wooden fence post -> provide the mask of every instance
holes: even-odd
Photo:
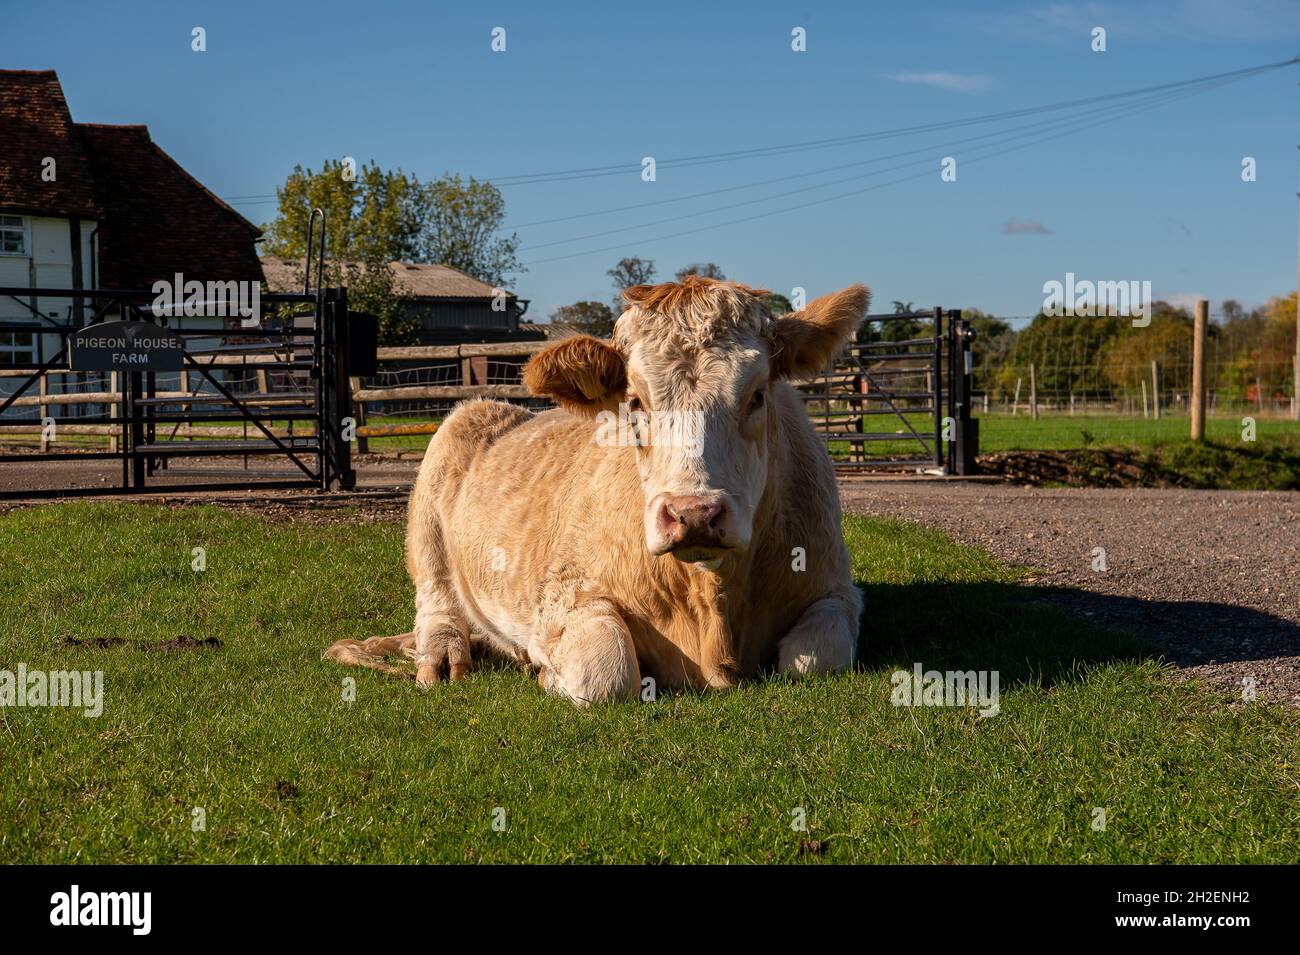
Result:
[[[123,412],[123,406],[121,402],[121,394],[119,390],[119,372],[113,370],[110,374],[109,391],[117,396],[118,400],[111,404],[113,417],[120,418]],[[123,427],[120,423],[110,439],[110,452],[115,453],[119,452],[119,435]]]
[[[1033,420],[1038,420],[1039,416],[1036,389],[1036,373],[1035,366],[1032,362],[1030,365],[1030,410]]]
[[[49,450],[46,430],[44,426],[44,420],[48,414],[48,406],[44,404],[40,404],[38,413],[41,420],[40,443],[40,450],[43,454]],[[48,374],[42,373],[39,380],[39,397],[44,398],[48,396]]]
[[[1017,414],[1019,401],[1019,397],[1021,389],[1022,378],[1018,377],[1017,379],[1012,408],[1012,414],[1013,416]]]
[[[1195,304],[1193,335],[1193,352],[1191,414],[1191,440],[1203,442],[1205,435],[1206,390],[1205,375],[1205,350],[1208,316],[1208,300],[1200,299]]]
[[[1153,359],[1151,363],[1152,395],[1154,420],[1160,420],[1160,401],[1159,384],[1157,362]]]
[[[362,390],[363,385],[361,377],[349,377],[349,387],[353,395],[354,418],[358,431],[357,435],[358,453],[363,454],[369,453],[368,438],[360,434],[360,429],[366,425],[366,402],[356,400],[355,395]]]

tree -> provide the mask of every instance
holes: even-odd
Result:
[[[974,335],[971,347],[972,359],[972,371],[977,387],[981,387],[984,382],[991,382],[996,371],[1006,360],[1015,340],[1016,333],[1009,323],[977,308],[962,309],[962,316],[967,320]]]
[[[793,312],[793,306],[788,297],[780,293],[770,292],[762,299],[763,304],[772,315],[781,315]]]
[[[305,257],[309,217],[314,207],[325,211],[326,257],[329,262],[375,258],[416,260],[419,231],[419,182],[401,171],[385,171],[372,164],[364,165],[351,177],[340,162],[329,160],[319,172],[296,166],[283,185],[277,188],[278,210],[276,219],[266,226],[265,252],[288,258]]]
[[[431,262],[452,266],[496,287],[503,287],[509,272],[522,270],[514,257],[519,239],[497,235],[504,213],[504,202],[495,186],[448,175],[427,185],[401,170],[384,170],[370,162],[350,176],[342,163],[330,159],[319,172],[297,166],[277,191],[279,202],[276,219],[265,227],[267,254],[300,260],[306,253],[308,224],[313,207],[325,211],[326,244],[324,278],[327,285],[347,284],[351,308],[372,313],[380,318],[380,341],[387,345],[409,343],[419,329],[397,288],[388,264],[394,261]]]
[[[643,284],[649,284],[653,281],[656,271],[653,261],[636,257],[625,257],[619,261],[615,267],[607,272],[617,291],[613,301],[613,312],[620,315],[624,306],[622,294],[626,289]]]
[[[1160,390],[1181,393],[1190,392],[1193,336],[1193,321],[1185,309],[1172,307],[1167,302],[1153,302],[1151,322],[1147,327],[1137,328],[1121,326],[1106,350],[1103,360],[1104,375],[1116,392],[1136,397],[1141,394],[1144,384],[1151,390],[1151,362],[1157,363]]]
[[[1067,401],[1070,394],[1095,394],[1110,391],[1111,380],[1103,372],[1109,346],[1127,328],[1131,328],[1131,318],[1112,316],[1047,316],[1040,313],[1015,338],[997,375],[998,391],[1013,395],[1017,378],[1023,378],[1024,388],[1029,387],[1029,366],[1033,363],[1037,389],[1040,396],[1055,396]]]
[[[687,277],[693,275],[721,281],[725,280],[725,276],[716,264],[710,263],[694,263],[679,270],[675,276],[677,281],[681,282]]]
[[[897,319],[880,322],[863,322],[859,327],[856,339],[860,344],[866,344],[884,341],[897,342],[921,337],[925,324],[921,319]],[[894,314],[903,314],[913,311],[913,303],[893,300]]]
[[[550,316],[552,323],[572,326],[585,334],[606,338],[611,337],[616,316],[611,308],[603,302],[586,300],[554,309]]]
[[[480,182],[471,177],[463,184],[460,177],[447,174],[419,190],[416,207],[420,225],[417,242],[422,261],[448,265],[495,287],[505,288],[512,273],[525,271],[516,258],[519,241],[517,234],[498,235],[505,213],[505,203],[500,191],[489,182]]]

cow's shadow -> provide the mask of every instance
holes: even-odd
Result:
[[[860,584],[865,600],[858,659],[861,669],[912,669],[919,662],[924,670],[997,670],[1003,688],[1030,683],[1048,686],[1080,680],[1090,666],[1119,661],[1153,660],[1177,666],[1262,659],[1300,652],[1300,628],[1294,622],[1254,609],[1221,603],[1148,601],[1069,588],[1039,588],[1003,583],[926,583],[901,585]]]

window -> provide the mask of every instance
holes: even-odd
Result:
[[[0,254],[27,255],[25,219],[21,216],[10,215],[0,215]]]
[[[0,364],[32,364],[35,359],[35,344],[34,335],[29,332],[6,331],[0,330]]]

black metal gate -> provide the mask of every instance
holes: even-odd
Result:
[[[355,483],[350,450],[352,415],[347,366],[349,320],[346,288],[324,288],[313,292],[260,294],[262,312],[256,324],[210,324],[211,314],[192,316],[209,322],[199,326],[158,313],[153,292],[0,287],[0,297],[20,302],[31,314],[32,320],[0,321],[0,385],[17,382],[13,390],[0,386],[0,472],[11,463],[119,461],[121,483],[90,487],[22,487],[0,479],[0,498],[275,488],[351,489]],[[182,337],[184,348],[178,389],[160,387],[160,371],[122,371],[109,374],[110,389],[88,390],[99,384],[92,373],[68,371],[68,340],[76,331],[109,317],[154,323]],[[292,472],[259,479],[252,473],[227,481],[200,480],[171,483],[158,477],[180,458],[280,459],[292,465]],[[60,432],[102,436],[101,445],[72,449],[60,440]],[[5,434],[24,430],[39,436],[39,449],[11,448]],[[69,321],[60,324],[39,310],[41,302],[67,302]],[[274,381],[277,388],[260,387],[254,395],[246,386],[252,374],[260,385]],[[19,341],[33,353],[32,360],[18,360]],[[231,432],[228,440],[208,440],[220,432]],[[52,392],[47,385],[55,379],[63,379]],[[40,409],[36,416],[23,416],[29,408]]]
[[[811,417],[840,469],[908,469],[950,474],[973,474],[978,450],[978,421],[970,416],[972,330],[960,311],[937,309],[866,316],[855,339],[826,373],[799,386]]]

